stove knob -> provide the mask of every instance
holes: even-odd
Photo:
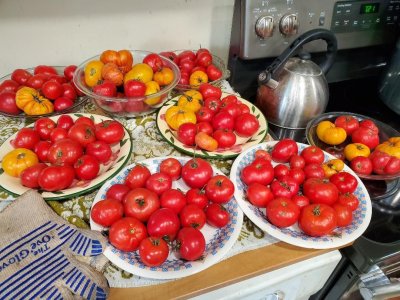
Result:
[[[273,17],[269,16],[262,16],[264,17],[260,17],[256,22],[255,29],[256,33],[259,37],[263,39],[269,37],[270,37],[273,35],[274,25],[274,21]]]
[[[286,36],[290,36],[296,34],[297,34],[299,25],[298,18],[296,14],[289,14],[282,17],[279,24],[279,29],[282,34]]]

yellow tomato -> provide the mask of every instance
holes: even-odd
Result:
[[[213,151],[217,149],[218,147],[218,142],[212,137],[206,133],[204,132],[200,132],[196,134],[195,138],[195,142],[198,147],[204,150],[209,151]]]
[[[153,80],[157,82],[160,86],[165,86],[171,83],[174,79],[174,74],[170,67],[163,67],[161,70],[155,73],[154,72],[154,76]]]
[[[146,83],[152,80],[153,76],[153,72],[152,68],[148,65],[144,63],[137,63],[139,64],[135,64],[129,72],[125,74],[124,81],[125,83],[129,80],[137,80]]]
[[[333,123],[329,121],[322,121],[318,123],[316,131],[318,137],[321,141],[323,139],[323,135],[326,130],[330,128],[334,128],[335,127],[334,123]]]
[[[36,164],[39,162],[37,155],[32,151],[28,149],[22,148],[16,148],[5,155],[2,162],[2,167],[5,173],[11,176],[15,177],[19,177],[22,171],[23,171],[27,168]]]
[[[391,137],[386,141],[380,144],[375,149],[386,153],[397,158],[400,158],[400,137]]]
[[[208,77],[206,73],[202,71],[196,71],[192,73],[189,78],[189,84],[193,87],[198,87],[203,83],[207,83],[208,81]]]
[[[195,113],[187,109],[177,106],[171,106],[171,107],[167,109],[165,116],[166,121],[169,126],[174,130],[178,130],[179,126],[185,123],[191,123],[196,124],[196,117]]]
[[[94,60],[95,61],[91,61],[85,66],[84,73],[84,77],[86,85],[90,87],[94,87],[95,85],[99,84],[102,79],[102,71],[104,64],[102,61]]]
[[[203,104],[203,99],[202,95],[199,91],[193,90],[189,90],[185,92],[184,93],[184,94],[179,97],[177,105],[184,108],[188,109],[196,113],[202,106]]]
[[[345,141],[347,137],[347,133],[344,129],[340,127],[336,127],[335,124],[329,121],[321,121],[317,126],[316,132],[319,139],[327,144],[332,145],[336,145],[340,144]]]
[[[367,157],[370,155],[370,151],[369,147],[361,143],[352,143],[345,146],[344,151],[345,158],[349,161],[358,156],[362,156]]]
[[[325,177],[328,178],[337,173],[338,173],[343,170],[344,166],[344,162],[340,159],[332,159],[322,164],[323,169],[325,174]]]
[[[158,83],[154,81],[150,81],[146,83],[145,82],[146,88],[145,95],[147,96],[153,94],[154,94],[160,91],[160,87]],[[161,96],[159,96],[155,97],[147,98],[147,99],[143,101],[150,106],[158,104],[160,102]]]
[[[21,109],[28,115],[39,115],[53,112],[54,108],[53,103],[49,100],[40,95],[40,93],[35,89],[28,87],[22,87],[17,91],[15,99],[17,107]]]

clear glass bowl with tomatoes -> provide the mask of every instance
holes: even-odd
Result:
[[[400,133],[390,126],[373,118],[358,114],[349,112],[328,112],[320,115],[308,122],[306,129],[306,137],[309,144],[317,146],[323,150],[343,160],[350,165],[350,162],[345,158],[344,151],[345,147],[350,144],[353,143],[351,135],[347,135],[346,139],[341,143],[337,145],[331,145],[324,142],[317,136],[317,127],[320,122],[327,121],[334,123],[337,118],[341,116],[352,116],[360,122],[366,120],[372,121],[378,129],[379,143],[382,143],[392,137],[400,137]],[[374,181],[378,180],[383,181],[393,180],[400,177],[400,172],[395,174],[362,174],[354,170],[361,179]],[[370,150],[371,154],[374,150]]]
[[[178,83],[180,79],[180,74],[178,66],[172,61],[167,58],[148,51],[140,50],[105,50],[101,54],[91,57],[80,64],[74,75],[73,81],[78,89],[92,100],[98,107],[111,116],[120,117],[135,117],[150,114],[157,110],[168,98],[172,90]]]

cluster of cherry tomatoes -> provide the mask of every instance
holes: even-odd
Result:
[[[152,174],[145,165],[137,164],[128,173],[123,183],[114,184],[107,190],[105,199],[98,201],[91,209],[91,219],[98,224],[109,228],[109,241],[115,247],[123,251],[133,251],[138,250],[142,262],[148,266],[160,266],[167,258],[171,250],[175,250],[180,258],[191,261],[201,258],[205,250],[206,242],[201,230],[207,222],[210,226],[221,228],[227,225],[231,217],[222,205],[229,202],[234,193],[234,185],[227,176],[214,174],[212,167],[207,161],[200,158],[189,159],[183,166],[176,158],[166,158],[159,164],[159,171]],[[186,192],[172,187],[172,182],[181,178],[188,187]]]
[[[112,150],[112,145],[121,141],[125,134],[124,127],[116,120],[106,120],[96,124],[91,118],[81,116],[74,121],[70,115],[61,115],[56,122],[50,118],[44,117],[35,121],[34,126],[21,129],[11,143],[15,149],[6,154],[2,162],[2,168],[9,175],[20,178],[22,185],[31,188],[39,188],[43,190],[52,192],[62,190],[71,186],[75,179],[82,181],[88,181],[96,178],[101,170],[101,166],[110,165],[115,156]]]
[[[288,227],[294,225],[297,221],[301,230],[309,236],[321,236],[329,234],[338,226],[347,226],[352,223],[352,212],[358,208],[359,201],[353,193],[356,189],[358,184],[357,179],[350,173],[343,171],[343,161],[341,166],[336,164],[338,160],[329,161],[324,163],[324,152],[316,146],[309,146],[303,149],[300,153],[296,142],[290,139],[283,139],[275,144],[270,153],[265,150],[256,150],[254,160],[241,170],[241,179],[247,186],[246,195],[249,202],[258,207],[266,209],[266,218],[274,225],[278,227]]]
[[[17,69],[12,72],[11,78],[3,81],[0,85],[0,111],[8,114],[17,115],[23,112],[28,115],[39,115],[53,112],[54,111],[62,111],[71,107],[78,97],[83,95],[76,89],[72,79],[77,66],[73,65],[68,66],[63,69],[63,74],[59,74],[54,67],[43,65],[38,65],[33,70],[33,74],[27,70],[23,69]]]
[[[228,149],[235,145],[238,137],[248,138],[254,135],[258,130],[260,126],[259,121],[255,115],[250,112],[249,106],[242,102],[234,95],[223,96],[221,89],[210,84],[207,83],[200,85],[199,90],[190,90],[183,93],[178,99],[177,104],[168,108],[165,114],[166,121],[170,128],[176,131],[176,135],[179,141],[188,146],[192,146],[196,145],[201,149],[208,151],[214,151],[218,149]]]

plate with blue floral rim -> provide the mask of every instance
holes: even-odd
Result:
[[[252,162],[256,151],[260,149],[270,151],[278,141],[270,141],[254,146],[239,155],[234,162],[231,169],[230,177],[235,186],[235,192],[234,196],[239,205],[247,217],[260,228],[272,236],[280,240],[296,246],[315,249],[326,249],[340,247],[352,242],[360,236],[367,228],[371,220],[372,208],[370,197],[366,188],[360,179],[346,164],[343,170],[350,173],[356,177],[358,184],[355,194],[359,200],[359,206],[353,213],[353,219],[351,224],[345,227],[337,227],[332,234],[319,237],[312,237],[307,235],[301,231],[297,224],[286,228],[280,228],[275,226],[268,221],[266,217],[266,212],[264,208],[259,208],[251,204],[246,198],[246,184],[242,182],[240,175],[243,168]],[[298,143],[299,153],[310,145]],[[336,158],[324,151],[325,161]]]
[[[148,267],[141,262],[138,251],[126,252],[117,249],[109,243],[105,250],[104,254],[112,263],[124,270],[135,275],[155,279],[176,279],[192,275],[206,269],[222,260],[222,259],[233,246],[239,236],[243,221],[243,213],[233,197],[224,207],[230,213],[230,221],[224,228],[216,228],[207,224],[201,229],[206,241],[206,249],[204,255],[199,260],[193,261],[188,261],[180,259],[173,251],[170,251],[168,258],[163,264],[157,267]],[[103,185],[96,195],[92,205],[104,199],[107,191],[113,184],[119,183],[123,183],[127,175],[136,164],[144,165],[149,168],[152,174],[159,171],[159,166],[162,161],[170,157],[158,157],[144,160],[130,165],[122,170],[115,176]],[[172,188],[179,189],[185,192],[190,189],[181,179],[173,181]],[[90,225],[91,229],[100,231],[108,229],[101,226],[90,219]],[[192,158],[186,157],[175,157],[183,165]],[[213,166],[213,173],[223,175],[222,172]]]
[[[120,142],[111,145],[112,155],[109,161],[100,165],[99,175],[95,178],[91,180],[75,180],[69,188],[63,190],[51,192],[39,190],[39,191],[44,199],[49,201],[54,200],[63,200],[81,196],[99,188],[104,182],[117,173],[126,165],[130,158],[130,155],[132,151],[132,141],[129,133],[124,126],[124,137]],[[15,197],[17,197],[29,189],[21,184],[19,178],[13,177],[5,173],[1,167],[0,169],[0,188]],[[103,121],[114,120],[106,116],[83,113],[73,113],[67,115],[71,116],[74,121],[82,116],[87,117],[93,120],[95,124]],[[17,133],[9,137],[0,147],[0,157],[3,158],[6,154],[14,149],[10,142],[16,137]],[[60,116],[59,115],[48,118],[56,122]],[[33,123],[25,127],[33,128],[34,124]]]
[[[169,107],[176,105],[180,96],[179,95],[167,101],[158,111],[156,121],[157,127],[161,135],[168,143],[179,151],[188,155],[192,155],[196,150],[196,156],[208,159],[228,159],[237,157],[240,153],[253,146],[264,141],[265,138],[268,132],[268,124],[264,115],[255,105],[248,101],[235,95],[237,99],[249,107],[249,111],[258,119],[260,127],[252,137],[241,137],[236,134],[236,144],[229,148],[219,148],[214,151],[208,151],[191,146],[186,145],[179,141],[177,137],[177,132],[169,127],[165,119],[165,114]],[[221,98],[235,94],[231,94],[223,92]]]

